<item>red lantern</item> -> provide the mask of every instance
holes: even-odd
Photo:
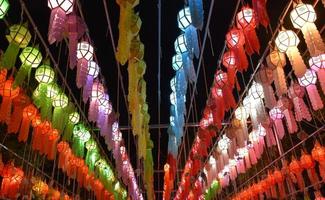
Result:
[[[21,91],[17,97],[13,99],[13,112],[15,115],[15,117],[12,117],[8,125],[7,133],[17,133],[19,130],[20,126],[23,116],[23,110],[29,103],[30,105],[30,100],[28,96],[22,92]]]
[[[20,90],[19,87],[15,88],[13,88],[13,80],[7,80],[4,82],[5,83],[0,85],[0,94],[2,97],[2,101],[0,107],[0,122],[7,122],[7,125],[10,121],[11,115],[11,110],[12,100],[16,97],[18,96]]]
[[[228,75],[222,71],[220,70],[216,72],[215,79],[215,86],[222,91],[222,96],[224,100],[224,107],[228,110],[231,108],[235,108],[236,104],[235,100],[232,93],[232,90],[228,82]]]
[[[232,28],[226,35],[226,43],[229,49],[233,50],[236,56],[236,60],[238,64],[237,67],[239,71],[242,71],[247,69],[248,65],[248,61],[243,47],[245,43],[245,37],[242,31],[238,29],[234,28]]]
[[[303,191],[305,187],[305,186],[302,174],[303,170],[303,169],[299,161],[294,158],[292,158],[292,160],[290,164],[289,165],[289,169],[294,175],[296,179],[300,190]]]
[[[28,138],[29,130],[31,121],[32,121],[37,114],[37,109],[33,104],[29,104],[31,105],[26,106],[23,111],[23,117],[21,125],[19,134],[18,139],[19,142],[26,142]]]
[[[317,185],[316,185],[319,181],[319,179],[318,174],[317,176],[314,166],[315,168],[315,163],[311,155],[310,154],[306,154],[302,149],[302,154],[300,158],[300,161],[301,167],[307,170],[307,173],[310,180],[315,189],[317,190]]]
[[[266,29],[269,24],[269,19],[266,8],[266,0],[252,0],[252,3],[254,11],[256,11],[256,14],[257,22],[261,24],[262,24]]]
[[[284,181],[284,177],[282,173],[282,172],[277,169],[273,172],[274,179],[275,177],[275,182],[277,183],[279,191],[280,198],[283,199],[284,199],[285,195],[286,195],[285,192]]]
[[[255,30],[257,24],[255,12],[253,9],[247,6],[244,6],[238,14],[237,12],[237,18],[236,16],[237,23],[237,27],[243,31],[246,40],[245,45],[246,52],[251,56],[254,52],[259,53],[260,47],[259,41],[257,36]]]
[[[236,79],[237,63],[238,63],[237,60],[235,52],[232,50],[230,50],[224,53],[222,62],[223,64],[227,69],[227,73],[229,81],[229,83],[231,86],[232,87],[234,86]],[[240,90],[240,87],[237,83],[237,89]]]
[[[323,181],[325,181],[325,147],[321,145],[317,140],[315,143],[315,145],[312,151],[312,158],[318,162],[319,164],[319,168],[320,174],[322,178]]]

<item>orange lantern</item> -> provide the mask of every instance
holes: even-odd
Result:
[[[323,181],[325,181],[325,147],[321,145],[318,141],[316,141],[314,147],[312,151],[312,158],[318,162],[319,164],[319,168],[320,174],[322,178]]]
[[[39,180],[36,180],[32,188],[32,189],[36,195],[43,199],[45,199],[45,197],[49,191],[49,189],[48,185],[44,182],[38,179]]]
[[[281,170],[280,172],[277,168],[273,173],[274,179],[275,177],[275,183],[276,181],[279,191],[279,195],[281,199],[285,199],[284,198],[286,194],[285,193],[284,181],[284,177],[281,172]]]
[[[30,124],[34,117],[36,117],[37,113],[37,108],[32,104],[30,104],[24,108],[23,113],[23,117],[19,133],[18,140],[20,142],[25,142],[27,141],[29,132]]]
[[[303,170],[302,166],[301,166],[299,161],[297,160],[295,159],[297,158],[292,158],[292,160],[290,164],[289,165],[289,169],[294,175],[296,179],[300,190],[303,191],[305,187],[305,186],[302,174]]]
[[[2,101],[0,107],[0,122],[5,122],[8,124],[9,124],[11,117],[11,110],[12,100],[16,97],[18,96],[20,90],[19,87],[15,88],[13,88],[13,80],[9,79],[10,80],[6,80],[3,85],[2,83],[0,86],[0,94],[2,97]]]
[[[49,133],[47,137],[48,137],[46,149],[45,151],[46,151],[47,158],[50,160],[54,160],[54,159],[56,156],[56,149],[58,141],[60,137],[58,130],[54,129],[52,129]]]
[[[276,180],[272,173],[271,173],[269,170],[268,175],[266,180],[270,188],[271,192],[271,194],[272,198],[276,198],[277,196],[275,185],[276,185]]]
[[[24,172],[19,168],[13,167],[15,166],[11,163],[5,166],[2,174],[3,178],[1,187],[1,191],[0,191],[2,196],[12,199],[16,199],[17,194],[19,191],[19,187],[21,183],[24,176]]]
[[[44,139],[47,139],[47,135],[49,134],[52,129],[52,126],[50,122],[49,121],[45,121],[39,126],[41,126],[41,130],[39,136],[38,134],[38,138],[36,138],[37,150],[39,150],[40,154],[46,154],[46,148],[47,148],[44,144]]]
[[[42,123],[40,115],[37,114],[32,121],[33,132],[32,137],[32,149],[35,150],[36,150],[37,146],[37,140],[40,136],[39,135],[41,131],[41,125]]]
[[[21,91],[17,97],[13,99],[13,112],[15,115],[15,117],[12,117],[8,125],[7,133],[17,133],[19,130],[20,126],[23,116],[23,110],[29,103],[30,105],[30,100],[28,96],[22,92]]]
[[[307,170],[307,173],[310,180],[315,189],[317,190],[316,185],[319,181],[319,178],[317,174],[316,175],[315,167],[315,163],[311,155],[306,153],[302,150],[302,155],[301,153],[300,161],[301,167]]]

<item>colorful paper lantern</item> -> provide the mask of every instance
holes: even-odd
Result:
[[[273,76],[273,70],[269,67],[261,66],[258,72],[256,77],[256,81],[262,85],[263,89],[264,98],[265,106],[266,107],[270,109],[274,107],[276,104],[276,99],[274,93],[274,91],[271,85],[274,79]]]
[[[91,122],[95,122],[97,121],[99,105],[99,99],[103,98],[105,93],[105,90],[103,85],[97,81],[94,81],[93,85],[92,86],[91,94],[90,99],[90,103],[88,113],[88,118]]]
[[[0,94],[2,97],[2,101],[0,107],[0,122],[9,122],[11,114],[11,112],[12,100],[19,95],[20,88],[19,87],[15,88],[13,86],[13,81],[9,79],[10,80],[6,80],[3,84],[0,85]]]
[[[83,124],[79,123],[80,124],[75,125],[73,131],[73,143],[72,147],[73,151],[76,156],[83,157],[84,153],[84,150],[85,144],[90,138],[90,134],[89,132]]]
[[[65,24],[67,19],[67,15],[73,11],[73,7],[74,3],[73,0],[48,0],[48,6],[51,10],[51,13],[49,25],[48,38],[49,43],[52,44],[57,41],[58,42],[62,40],[65,27]]]
[[[93,46],[89,43],[85,41],[81,41],[83,42],[78,43],[77,48],[77,72],[76,83],[78,88],[80,88],[82,87],[86,84],[88,71],[89,63],[93,58],[94,50]]]
[[[246,52],[251,56],[254,52],[259,53],[260,46],[258,38],[256,34],[255,29],[257,24],[255,11],[251,8],[247,6],[243,6],[241,10],[241,11],[238,12],[236,17],[237,27],[243,31],[246,40],[245,45]]]
[[[318,56],[311,57],[309,60],[309,64],[310,68],[316,72],[317,74],[320,85],[323,92],[325,95],[325,53],[323,53]]]
[[[87,102],[92,90],[92,87],[95,77],[96,79],[99,73],[100,69],[98,65],[95,61],[89,61],[88,64],[88,72],[85,85],[84,84],[83,91],[83,100],[85,103]]]
[[[227,73],[230,85],[233,86],[235,85],[236,78],[237,66],[238,63],[235,52],[232,50],[230,50],[226,52],[223,54],[222,62],[223,64],[227,69]]]
[[[22,64],[17,73],[15,77],[14,86],[20,86],[26,77],[26,76],[30,77],[30,73],[32,68],[37,68],[40,64],[42,60],[42,56],[40,50],[39,52],[38,47],[25,47],[19,57],[22,63]]]
[[[309,70],[309,68],[304,75],[298,79],[300,85],[306,88],[308,96],[311,102],[312,106],[315,111],[323,108],[324,106],[315,84],[316,84],[317,78],[316,74],[313,70]]]
[[[172,59],[172,66],[175,71],[179,71],[178,70],[183,68],[182,54],[181,56],[181,54],[177,54],[173,56]]]
[[[90,140],[86,142],[86,146],[87,152],[85,159],[85,163],[86,163],[90,171],[93,172],[94,170],[95,164],[100,157],[99,152],[99,150],[96,142],[92,139],[90,139]]]
[[[66,117],[68,114],[65,108],[68,106],[69,100],[67,96],[62,92],[55,97],[54,98],[52,104],[54,108],[54,109],[52,117],[52,126],[57,129],[61,131],[62,131],[64,126],[65,126],[65,121]]]
[[[10,6],[8,0],[1,0],[0,3],[0,19],[3,19],[5,15],[6,15],[8,11]]]
[[[247,57],[244,50],[245,38],[245,37],[242,31],[238,29],[234,28],[231,28],[226,35],[226,43],[229,49],[234,51],[234,52],[236,56],[236,60],[238,64],[237,67],[239,71],[243,71],[247,69],[248,65],[248,62]]]
[[[284,127],[282,121],[282,120],[284,116],[284,115],[280,108],[276,107],[275,107],[269,111],[270,118],[273,120],[275,127],[276,133],[279,137],[279,139],[282,139],[285,133]]]
[[[293,70],[295,74],[298,78],[302,77],[305,74],[307,69],[305,64],[301,56],[298,48],[297,47],[300,41],[296,33],[291,30],[281,30],[275,40],[275,43],[279,51],[285,53],[288,57],[292,66]]]
[[[293,157],[290,164],[289,165],[289,169],[292,174],[293,174],[297,181],[299,189],[302,190],[304,190],[305,186],[304,180],[302,174],[303,170],[304,170],[301,165],[300,162]]]
[[[315,24],[313,23],[315,22],[317,17],[314,9],[312,5],[308,4],[298,3],[300,4],[295,5],[293,10],[291,11],[290,16],[291,21],[294,27],[298,29],[301,29],[305,39],[306,44],[311,56],[317,56],[325,52],[325,46],[322,38]]]
[[[9,27],[9,33],[6,37],[9,43],[9,45],[6,50],[3,56],[1,64],[1,67],[5,68],[10,69],[15,65],[17,55],[18,55],[20,48],[26,48],[29,43],[31,39],[31,35],[28,29],[27,28],[27,24],[16,24]]]
[[[294,107],[295,114],[295,118],[297,121],[301,121],[304,119],[308,121],[310,121],[312,118],[308,108],[303,99],[305,92],[302,86],[301,86],[297,83],[292,83],[292,85],[290,86],[288,94],[289,96],[292,100]]]
[[[72,137],[73,129],[75,124],[76,125],[80,120],[80,116],[78,112],[73,112],[68,115],[68,121],[64,131],[63,137],[62,139],[64,140],[71,141]]]
[[[37,113],[37,109],[33,104],[29,104],[31,105],[26,106],[23,111],[23,116],[21,125],[19,133],[18,140],[20,142],[25,142],[27,141],[29,132],[30,126],[31,121],[36,117]]]
[[[324,146],[323,146],[316,140],[314,147],[312,150],[311,155],[312,153],[312,158],[318,162],[319,163],[319,167],[320,177],[321,175],[323,182],[325,179],[325,150]]]

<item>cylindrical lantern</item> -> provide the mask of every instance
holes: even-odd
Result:
[[[63,34],[65,30],[66,21],[67,19],[67,15],[73,11],[73,4],[74,4],[73,0],[48,0],[48,6],[51,10],[50,23],[49,21],[48,40],[51,45],[52,44],[57,41],[61,41],[63,38]]]
[[[81,41],[83,42],[78,43],[77,48],[77,72],[76,83],[78,88],[80,88],[84,86],[86,84],[88,71],[89,61],[93,59],[93,57],[94,49],[92,45],[85,41]]]
[[[286,64],[286,59],[284,54],[277,50],[275,50],[270,52],[266,59],[268,67],[269,67],[274,70],[273,71],[274,83],[276,90],[277,96],[280,97],[288,92],[285,74],[283,69]]]
[[[11,110],[12,100],[19,95],[19,91],[20,91],[19,87],[15,88],[13,86],[13,81],[9,79],[2,84],[0,86],[0,94],[2,97],[2,101],[0,107],[0,122],[9,122],[11,117]]]
[[[0,3],[0,19],[3,19],[5,15],[6,15],[8,11],[10,6],[8,0],[1,0]]]
[[[19,133],[18,140],[20,142],[25,142],[27,141],[31,122],[37,114],[37,109],[33,104],[29,104],[31,105],[26,106],[23,111],[23,116],[21,125]]]
[[[244,35],[246,40],[245,45],[246,52],[251,56],[254,52],[259,53],[260,46],[259,42],[255,29],[257,24],[255,11],[251,8],[247,6],[244,6],[237,14],[236,19],[238,28],[243,30]]]
[[[304,75],[300,78],[298,78],[299,84],[304,87],[306,88],[308,96],[311,102],[314,111],[324,108],[322,107],[324,106],[321,98],[318,92],[316,85],[315,86],[317,79],[316,73],[312,70],[310,70],[308,69]]]
[[[282,139],[285,133],[284,127],[282,121],[282,117],[283,119],[284,115],[280,108],[276,107],[275,107],[269,111],[269,114],[274,123],[275,127],[276,133],[279,137],[279,139]]]
[[[237,67],[239,71],[243,71],[247,69],[248,65],[248,62],[247,57],[244,50],[245,38],[245,37],[242,31],[238,29],[234,28],[232,28],[226,35],[226,43],[229,49],[233,50],[236,56],[236,60],[238,64]]]
[[[294,115],[292,111],[293,106],[291,101],[288,97],[282,96],[277,103],[277,107],[280,108],[284,115],[286,121],[287,129],[288,127],[288,132],[292,134],[298,131],[298,126],[296,121],[294,117]]]
[[[26,48],[29,43],[31,39],[31,35],[28,29],[27,28],[27,24],[18,24],[11,26],[9,29],[9,33],[6,37],[9,43],[9,45],[6,50],[4,54],[2,59],[1,66],[5,68],[10,69],[15,65],[17,55],[18,55],[20,48]]]
[[[308,108],[303,99],[305,92],[302,86],[301,86],[297,83],[292,83],[292,85],[290,86],[288,94],[292,101],[294,106],[295,115],[295,119],[300,122],[301,121],[304,119],[308,121],[310,121],[312,118]]]
[[[232,89],[229,84],[228,81],[228,77],[227,73],[224,73],[224,72],[220,70],[216,72],[215,77],[215,85],[217,88],[222,90],[222,96],[224,100],[224,104],[223,107],[225,107],[227,111],[228,110],[231,108],[235,108],[236,104],[235,100],[232,93]]]
[[[275,40],[275,43],[279,51],[285,53],[288,57],[292,66],[293,70],[295,74],[298,78],[302,77],[306,72],[307,68],[297,47],[300,41],[296,33],[291,30],[281,30]]]
[[[291,21],[294,27],[298,29],[301,29],[305,39],[306,44],[311,56],[317,56],[325,52],[325,46],[321,36],[315,24],[313,23],[315,22],[317,17],[314,9],[312,5],[308,4],[298,3],[300,4],[295,5],[293,10],[291,11],[290,16]]]
[[[87,102],[89,97],[90,97],[91,92],[93,83],[95,78],[97,78],[100,69],[98,65],[95,61],[89,61],[88,64],[88,72],[86,82],[83,88],[83,100],[85,104]]]

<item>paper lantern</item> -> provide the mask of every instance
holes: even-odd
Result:
[[[99,99],[103,98],[105,93],[105,91],[104,87],[100,82],[96,81],[95,80],[92,86],[90,102],[88,113],[88,119],[92,122],[96,122],[98,115],[99,103]]]
[[[236,79],[237,63],[238,62],[236,56],[235,52],[232,50],[230,50],[226,52],[223,54],[222,62],[223,64],[227,69],[227,73],[230,85],[233,86],[234,86]]]
[[[85,144],[90,138],[90,133],[83,124],[79,123],[80,124],[75,125],[73,131],[73,142],[72,149],[75,155],[81,157],[83,157],[84,153],[84,148]]]
[[[27,28],[27,24],[16,24],[9,27],[9,33],[6,37],[9,43],[9,45],[6,50],[4,54],[2,59],[1,66],[4,68],[11,69],[15,64],[17,55],[18,55],[20,48],[26,48],[29,43],[31,39],[31,35],[28,29]]]
[[[282,139],[285,133],[284,127],[283,126],[282,119],[284,116],[284,115],[280,108],[276,107],[275,107],[269,111],[269,114],[274,123],[275,127],[276,133],[279,137],[279,139]]]
[[[223,137],[218,141],[218,148],[223,152],[227,152],[227,150],[230,144],[230,139],[225,135],[221,136]]]
[[[240,29],[242,29],[246,39],[245,46],[246,52],[251,56],[254,52],[259,53],[260,46],[258,38],[256,34],[255,29],[257,24],[255,11],[251,8],[247,6],[243,6],[241,10],[237,13],[236,17],[237,27]]]
[[[29,104],[30,104],[30,100],[28,96],[22,92],[21,91],[17,97],[13,99],[12,104],[13,110],[12,108],[12,113],[15,113],[15,117],[12,117],[7,125],[8,125],[7,130],[8,133],[18,133],[21,123],[23,116],[23,111],[25,107]],[[5,84],[3,83],[5,82],[1,83],[1,81],[0,80],[0,84]],[[1,80],[1,76],[0,78]]]
[[[300,78],[298,78],[299,84],[304,87],[306,88],[308,96],[311,102],[312,106],[315,111],[323,108],[323,103],[317,89],[316,85],[317,78],[316,74],[313,70],[309,70],[309,68],[304,75]]]
[[[62,139],[66,141],[67,139],[67,141],[71,141],[72,137],[73,129],[75,124],[76,125],[80,120],[80,116],[78,112],[73,112],[68,115],[68,120],[64,130],[64,133]]]
[[[18,140],[20,142],[25,142],[27,141],[31,122],[37,114],[37,109],[33,104],[29,104],[31,105],[26,106],[23,111],[23,116],[21,125],[19,133]]]
[[[325,46],[321,36],[315,24],[313,23],[315,22],[317,17],[314,9],[312,5],[308,4],[298,3],[300,4],[295,5],[293,10],[291,11],[290,16],[291,21],[294,27],[298,29],[301,29],[305,39],[306,44],[311,56],[317,56],[325,52]]]
[[[279,194],[280,198],[284,198],[286,194],[285,188],[284,185],[285,178],[281,171],[277,169],[273,172],[273,175],[277,184],[279,190]]]
[[[277,95],[279,97],[287,93],[287,86],[285,74],[283,68],[286,64],[286,59],[284,54],[277,50],[274,50],[270,52],[266,59],[268,67],[272,67],[270,68],[273,69],[274,84],[276,89]]]
[[[108,116],[107,112],[109,112],[109,109],[108,111],[110,105],[109,98],[108,94],[105,93],[103,97],[99,99],[98,100],[98,111],[96,123],[97,127],[102,131],[104,131],[106,125],[108,121]],[[103,133],[99,133],[103,136],[104,132]],[[106,132],[108,131],[106,130],[105,130]],[[106,128],[108,128],[107,126]]]
[[[0,94],[2,97],[2,101],[0,107],[0,122],[10,122],[7,120],[10,120],[11,116],[11,110],[12,100],[19,95],[19,91],[20,91],[19,87],[15,88],[13,86],[13,81],[9,79],[2,84],[0,86]]]
[[[88,140],[90,141],[87,141],[85,146],[87,150],[86,159],[85,157],[85,162],[89,168],[89,170],[93,172],[94,170],[95,164],[99,158],[99,151],[96,141],[92,139]]]
[[[78,88],[80,88],[84,86],[86,84],[88,72],[89,62],[90,61],[93,59],[94,49],[92,45],[85,41],[78,43],[77,48],[77,72],[76,83]]]
[[[266,28],[267,28],[269,24],[269,18],[267,12],[266,5],[267,1],[265,0],[252,0],[253,10],[255,11],[256,15],[256,19],[257,23],[263,24],[262,25]]]
[[[215,77],[215,86],[220,89],[222,90],[222,95],[223,97],[226,110],[230,110],[228,109],[233,108],[236,106],[236,103],[232,93],[232,89],[229,85],[228,81],[228,77],[227,73],[224,73],[224,72],[220,70],[216,72]]]
[[[83,20],[75,13],[71,13],[67,16],[66,23],[66,31],[68,32],[69,44],[69,65],[70,69],[74,69],[75,65],[76,65],[77,55],[77,47],[78,41],[84,34],[86,30],[86,26]]]
[[[257,158],[258,160],[261,156],[263,152],[263,144],[259,144],[260,140],[260,138],[259,133],[255,130],[254,130],[249,134],[249,138],[250,144],[248,146],[249,155],[251,163],[251,164],[255,165],[257,162]]]
[[[4,17],[7,13],[9,9],[9,5],[10,7],[8,0],[1,0],[0,3],[0,19],[3,19]]]
[[[26,77],[27,75],[28,77],[30,76],[31,68],[37,68],[41,62],[42,58],[42,56],[40,52],[37,47],[26,47],[22,52],[19,57],[22,63],[22,64],[15,77],[14,86],[20,86]]]
[[[304,170],[301,166],[300,162],[297,160],[295,159],[297,158],[292,158],[292,160],[290,164],[289,165],[289,169],[292,174],[293,174],[297,181],[299,188],[299,190],[304,190],[305,186],[304,180],[302,174],[303,170]]]
[[[298,78],[302,77],[306,72],[307,69],[305,64],[303,60],[297,47],[300,41],[296,33],[291,30],[281,30],[275,40],[275,43],[279,51],[285,53],[288,57],[292,66],[293,70],[295,74]]]
[[[307,170],[307,173],[312,185],[313,185],[314,189],[316,189],[317,191],[318,187],[317,185],[319,182],[319,178],[316,172],[315,167],[315,162],[312,157],[311,155],[306,153],[302,150],[301,152],[300,163],[301,167]]]
[[[175,71],[179,71],[178,70],[183,68],[182,54],[181,56],[181,54],[177,54],[173,56],[172,59],[172,66]]]
[[[295,118],[297,121],[301,121],[304,119],[305,119],[309,122],[312,118],[308,108],[303,99],[305,92],[302,86],[301,87],[298,83],[294,83],[290,86],[288,94],[289,96],[292,100],[294,107],[295,114]]]
[[[292,134],[298,131],[298,126],[296,121],[294,117],[294,115],[292,111],[293,105],[290,99],[284,96],[280,98],[277,104],[278,108],[280,108],[284,115],[286,122],[288,130],[288,132]]]
[[[67,15],[73,11],[73,4],[74,4],[73,0],[48,0],[48,6],[51,10],[51,13],[49,25],[48,38],[49,43],[52,44],[55,42],[58,42],[62,40],[65,27],[65,24],[67,19]]]
[[[264,98],[265,106],[266,107],[270,109],[274,107],[276,104],[276,99],[274,93],[274,91],[271,85],[274,79],[273,76],[273,70],[270,68],[262,65],[257,73],[256,80],[256,82],[260,83],[262,86],[263,90],[263,94]]]
[[[32,189],[36,194],[38,196],[42,198],[42,197],[45,198],[45,197],[49,191],[49,188],[47,184],[39,179],[37,180],[36,181],[33,186]]]
[[[52,117],[52,126],[57,129],[61,131],[62,131],[64,126],[65,126],[65,121],[66,117],[68,114],[66,109],[65,109],[68,105],[69,101],[68,97],[62,92],[56,96],[53,100],[52,104],[54,108],[53,114]]]
[[[325,95],[325,54],[323,53],[318,56],[311,57],[309,60],[309,64],[310,68],[316,72],[317,74],[320,85],[323,92]]]
[[[244,106],[238,106],[234,113],[236,119],[240,121],[240,125],[242,129],[242,130],[241,134],[237,134],[237,139],[239,144],[244,145],[246,139],[247,141],[248,139],[248,135],[247,120],[249,116],[249,115],[246,110]]]
[[[178,36],[174,44],[174,47],[177,54],[182,54],[188,52],[188,49],[185,35],[184,34],[180,34],[182,35]]]
[[[95,61],[89,61],[88,64],[88,72],[85,85],[84,84],[83,91],[83,100],[85,104],[87,102],[89,97],[92,90],[92,86],[95,78],[97,78],[100,69],[98,65]]]
[[[199,55],[199,49],[197,33],[196,29],[193,25],[192,27],[192,21],[189,7],[185,7],[185,8],[180,10],[177,16],[178,27],[183,31],[185,32],[185,35],[188,46],[188,50],[193,51],[190,53],[194,53],[197,58]]]
[[[52,83],[54,79],[55,75],[55,73],[51,66],[47,64],[44,64],[42,65],[36,69],[35,74],[35,79],[40,83]]]
[[[312,158],[318,162],[319,163],[319,167],[320,177],[321,175],[323,182],[325,179],[325,150],[324,146],[323,146],[316,140],[314,147],[312,150],[311,155],[312,153]]]
[[[238,29],[234,28],[231,28],[226,35],[226,43],[229,49],[234,51],[234,52],[236,56],[236,60],[238,64],[237,67],[239,71],[241,71],[246,70],[248,66],[248,62],[247,57],[244,50],[245,38],[245,37],[242,31]]]

